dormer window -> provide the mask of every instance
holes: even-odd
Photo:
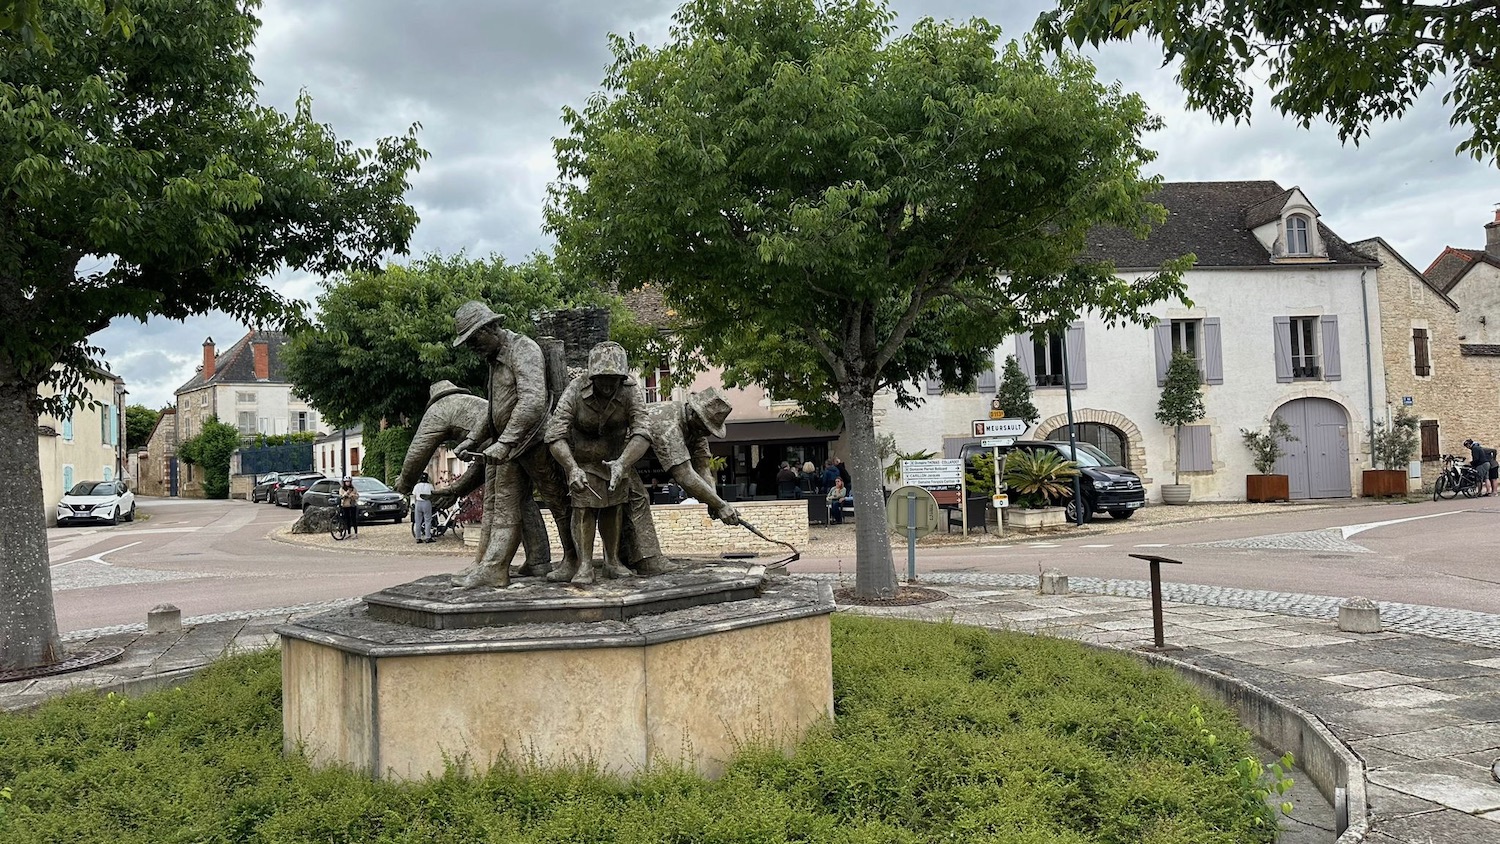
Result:
[[[1286,222],[1286,247],[1288,256],[1307,256],[1312,254],[1308,217],[1300,214],[1294,214],[1287,217]]]

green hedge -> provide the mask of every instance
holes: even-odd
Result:
[[[588,771],[539,773],[500,769],[473,780],[455,774],[412,785],[373,782],[347,771],[311,771],[301,758],[282,758],[279,657],[273,650],[224,660],[183,688],[134,698],[75,695],[51,703],[31,715],[0,717],[0,842],[259,844],[378,844],[446,842],[841,842],[1004,842],[1008,844],[1233,844],[1271,840],[1272,817],[1261,800],[1246,734],[1222,711],[1165,672],[1149,670],[1125,656],[1097,653],[1073,643],[970,628],[844,617],[833,619],[837,723],[819,729],[792,757],[747,746],[716,783],[680,771],[661,771],[621,783]]]

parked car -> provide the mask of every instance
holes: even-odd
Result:
[[[323,480],[325,476],[320,473],[301,473],[286,477],[280,483],[274,494],[273,502],[278,506],[283,506],[298,509],[302,507],[303,496],[316,481]]]
[[[1095,513],[1109,513],[1114,519],[1128,519],[1145,504],[1145,490],[1140,478],[1133,471],[1118,464],[1095,446],[1085,443],[1077,443],[1077,461],[1080,473],[1080,494],[1086,505],[1085,521]],[[1065,441],[1018,440],[1013,446],[1000,449],[1002,460],[1011,449],[1044,450],[1054,451],[1066,459],[1072,459],[1072,447]],[[961,455],[970,466],[974,457],[992,452],[976,442],[962,446]],[[1073,502],[1069,500],[1065,505],[1069,512],[1069,520],[1076,519]]]
[[[256,483],[251,492],[250,499],[252,503],[264,502],[275,504],[275,494],[281,483],[286,480],[294,477],[300,473],[272,472],[258,476]]]
[[[365,523],[389,519],[396,523],[402,522],[407,515],[408,505],[405,498],[377,479],[361,476],[353,478],[354,487],[360,494],[357,513],[358,522]],[[301,507],[304,511],[311,506],[337,506],[341,481],[325,477],[313,483],[303,495]]]
[[[61,499],[57,506],[56,516],[58,525],[82,522],[101,521],[116,525],[123,521],[133,521],[135,514],[135,496],[123,481],[84,481],[75,484]]]

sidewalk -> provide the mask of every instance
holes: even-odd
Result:
[[[1232,590],[1227,592],[1179,584],[1165,606],[1165,642],[1184,648],[1172,657],[1245,681],[1317,717],[1365,762],[1372,824],[1366,841],[1376,844],[1452,844],[1500,841],[1500,788],[1490,770],[1500,753],[1500,650],[1485,643],[1500,640],[1500,616],[1467,612],[1461,625],[1445,625],[1432,636],[1403,632],[1452,611],[1413,612],[1385,633],[1363,635],[1339,632],[1327,608],[1336,608],[1337,599]],[[951,596],[937,603],[889,609],[851,608],[856,611],[1032,632],[1127,649],[1150,643],[1152,622],[1144,582],[1074,579],[1072,594],[1046,597],[1036,592],[1036,578],[1016,575],[934,574],[922,582]],[[276,645],[275,625],[351,602],[345,601],[189,620],[180,633],[146,634],[136,626],[89,632],[69,639],[69,645],[112,644],[127,649],[122,661],[81,672],[0,686],[0,707],[17,710],[76,687],[135,692],[174,684],[225,652]],[[1333,841],[1330,825],[1294,817],[1285,842]]]

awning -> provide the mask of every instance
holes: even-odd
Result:
[[[723,439],[710,439],[711,443],[756,443],[810,441],[824,442],[839,439],[840,433],[819,430],[808,426],[780,420],[730,422],[726,423],[727,433]]]

